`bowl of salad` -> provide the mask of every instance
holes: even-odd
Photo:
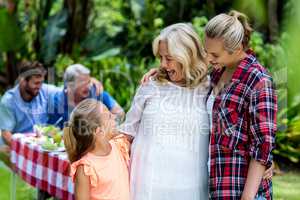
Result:
[[[64,149],[63,138],[62,140],[63,133],[61,129],[53,125],[35,125],[34,128],[35,133],[40,137],[39,143],[44,151],[64,151],[65,147]]]

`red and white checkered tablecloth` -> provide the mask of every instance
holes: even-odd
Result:
[[[25,181],[34,187],[38,188],[49,193],[52,196],[60,199],[69,200],[74,199],[74,186],[71,179],[69,175],[69,162],[67,159],[67,154],[64,152],[44,152],[39,144],[25,142],[24,138],[29,137],[24,134],[14,134],[12,138],[11,160],[15,168],[15,172]]]

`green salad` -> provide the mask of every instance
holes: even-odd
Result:
[[[40,125],[35,125],[34,127],[35,131],[38,134],[44,137],[46,137],[46,139],[41,145],[43,149],[50,151],[54,151],[60,148],[60,149],[64,148],[64,146],[62,138],[63,133],[59,128],[52,125],[46,125],[48,126]]]

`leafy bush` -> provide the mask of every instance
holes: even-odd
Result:
[[[299,163],[300,159],[300,118],[299,114],[300,108],[300,96],[297,97],[299,98],[296,98],[293,106],[289,108],[283,109],[278,113],[278,131],[276,135],[276,149],[274,150],[274,154],[288,159],[292,162],[295,163]]]
[[[91,75],[99,80],[103,83],[105,90],[109,92],[119,103],[122,106],[127,110],[129,107],[137,86],[139,85],[139,82],[143,74],[144,74],[150,69],[147,66],[154,66],[155,62],[150,63],[146,66],[145,59],[139,59],[128,61],[127,57],[122,57],[114,54],[114,50],[116,51],[116,49],[111,49],[96,56],[90,57],[82,57],[76,60],[74,60],[67,56],[60,55],[57,60],[55,64],[56,68],[56,77],[58,77],[58,82],[62,85],[62,75],[66,67],[71,64],[78,63],[76,62],[83,64],[91,70]]]

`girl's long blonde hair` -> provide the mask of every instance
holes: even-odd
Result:
[[[101,126],[100,103],[93,99],[86,99],[78,104],[73,111],[70,118],[69,122],[65,126],[63,131],[64,133],[63,137],[66,150],[69,159],[71,163],[77,161],[89,151],[94,148],[95,140],[95,132],[96,128]]]
[[[153,54],[157,57],[159,56],[159,42],[166,42],[168,48],[168,52],[170,56],[180,63],[185,77],[185,81],[184,86],[192,88],[197,86],[203,81],[206,76],[207,72],[207,66],[204,61],[205,56],[205,52],[198,35],[190,24],[184,23],[178,23],[169,26],[163,29],[160,33],[154,40],[152,46],[153,50]],[[163,82],[170,81],[166,72],[160,68],[156,77],[159,82]]]

